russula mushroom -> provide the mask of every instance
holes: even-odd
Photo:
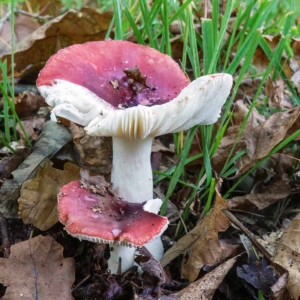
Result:
[[[126,246],[141,246],[154,239],[160,236],[167,227],[168,223],[167,218],[158,216],[159,215],[147,211],[150,205],[161,205],[161,199],[155,199],[142,203],[129,203],[114,195],[109,184],[104,179],[102,176],[95,176],[98,182],[96,186],[91,185],[92,189],[83,185],[82,181],[74,181],[67,184],[62,187],[58,195],[58,205],[59,219],[69,234],[82,240],[86,240],[97,243],[101,243],[118,244]],[[129,261],[125,260],[128,258],[123,256],[122,266],[132,266],[132,257],[129,257]],[[115,268],[117,268],[119,263],[115,261]]]
[[[124,41],[108,41],[91,42],[80,45],[74,45],[61,50],[50,58],[40,73],[37,82],[37,86],[49,105],[54,106],[51,117],[55,120],[56,115],[70,120],[86,127],[87,133],[91,135],[112,136],[113,140],[113,162],[111,178],[115,192],[121,197],[128,201],[137,203],[146,201],[153,198],[153,188],[152,173],[150,161],[152,138],[167,133],[185,130],[197,124],[211,124],[217,121],[220,114],[221,108],[229,94],[232,84],[232,76],[224,73],[209,75],[198,78],[190,83],[175,61],[168,56],[148,47]],[[156,239],[146,245],[148,249],[156,259],[161,259],[163,252],[163,247],[160,239]],[[114,255],[123,257],[126,249],[114,247]]]

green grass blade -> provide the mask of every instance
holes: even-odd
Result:
[[[113,0],[113,4],[115,20],[115,40],[121,40],[123,39],[122,26],[123,21],[122,20],[122,12],[121,7],[120,0]]]
[[[225,12],[223,17],[222,18],[221,26],[219,35],[217,35],[217,42],[218,43],[214,44],[213,53],[207,74],[214,73],[216,69],[217,65],[217,62],[220,55],[222,44],[230,18],[234,5],[234,1],[232,0],[228,0],[227,3]],[[213,32],[213,36],[215,36],[217,32]]]
[[[132,15],[127,6],[127,5],[126,1],[123,1],[123,10],[126,17],[137,39],[139,44],[145,45],[145,43],[141,33],[135,22],[135,21]]]
[[[203,19],[201,20],[202,24],[203,54],[204,70],[204,75],[208,74],[210,68],[210,64],[211,64],[214,51],[214,46],[213,39],[214,41],[213,34],[213,24],[211,19]]]
[[[174,190],[179,179],[181,174],[182,174],[185,163],[186,160],[192,143],[196,132],[198,130],[198,126],[196,126],[189,130],[189,131],[183,148],[180,156],[178,165],[176,166],[167,191],[166,196],[163,202],[160,213],[163,216],[166,210],[169,197],[170,197]]]

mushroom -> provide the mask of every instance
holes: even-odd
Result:
[[[103,243],[114,244],[113,247],[117,244],[127,246],[132,246],[139,247],[160,236],[167,227],[168,223],[167,218],[159,216],[146,210],[153,205],[161,205],[161,199],[155,199],[142,203],[129,203],[114,195],[109,184],[105,180],[103,176],[94,176],[90,177],[92,182],[97,182],[96,186],[83,182],[87,177],[85,173],[81,180],[73,181],[63,186],[58,195],[58,210],[60,222],[64,224],[67,232],[71,235],[81,240],[87,240],[96,243]],[[132,266],[132,257],[123,256],[122,266]],[[115,260],[113,268],[117,270],[119,262]],[[129,257],[129,261],[125,260]]]
[[[155,136],[185,130],[197,124],[211,124],[217,121],[220,114],[221,108],[229,94],[232,84],[232,76],[224,73],[209,75],[198,78],[190,83],[175,61],[168,56],[148,47],[124,41],[115,41],[108,40],[99,42],[91,42],[80,45],[74,45],[61,50],[50,58],[40,73],[37,82],[37,86],[49,105],[54,106],[51,119],[56,120],[56,115],[63,117],[84,126],[89,135],[112,136],[113,142],[113,162],[111,178],[114,190],[118,196],[135,203],[143,202],[153,198],[153,189],[152,172],[150,160],[152,140]],[[145,246],[156,259],[161,259],[163,252],[163,247],[160,239],[155,239]],[[128,250],[119,246],[114,248],[113,257],[118,260],[118,256],[130,255],[133,262],[134,252],[128,254]],[[158,213],[158,207],[151,212]]]

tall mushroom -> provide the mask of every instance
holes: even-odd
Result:
[[[221,108],[230,92],[232,81],[231,75],[222,73],[200,77],[190,83],[175,61],[168,56],[148,47],[124,41],[108,41],[91,42],[80,45],[75,45],[61,50],[50,58],[41,72],[37,81],[37,86],[49,105],[54,106],[52,117],[55,121],[55,115],[66,118],[76,123],[86,126],[87,134],[113,137],[113,162],[111,178],[115,192],[121,197],[131,202],[143,202],[153,198],[153,185],[150,158],[153,137],[167,133],[185,130],[197,124],[211,124],[217,121],[220,114]],[[146,245],[155,258],[160,259],[163,254],[163,247],[160,239],[156,239]],[[123,246],[114,247],[111,261],[118,261],[118,257],[127,256],[134,258],[134,250],[123,249]],[[131,264],[122,267],[125,271]]]

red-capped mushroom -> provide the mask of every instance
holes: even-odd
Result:
[[[60,190],[58,197],[58,209],[60,222],[64,224],[69,234],[82,240],[86,240],[99,243],[112,243],[137,247],[142,246],[161,235],[167,227],[168,223],[167,218],[159,216],[151,212],[146,211],[144,207],[148,203],[131,203],[124,200],[107,191],[101,195],[90,191],[82,187],[80,181],[74,181],[63,186]]]
[[[113,165],[111,179],[117,194],[131,202],[143,202],[153,197],[153,190],[152,173],[150,161],[152,137],[167,133],[185,130],[197,124],[212,124],[218,119],[222,106],[230,92],[232,81],[231,75],[222,73],[200,77],[190,83],[175,61],[154,49],[124,41],[108,41],[92,42],[81,45],[75,45],[61,50],[49,59],[39,76],[37,86],[49,105],[55,106],[52,113],[53,119],[58,115],[85,126],[87,131],[90,135],[113,136]],[[157,239],[146,246],[157,260],[164,254],[161,240]]]
[[[118,245],[131,246],[142,246],[160,236],[166,230],[168,223],[167,218],[158,216],[157,214],[147,211],[151,206],[160,205],[161,200],[157,199],[152,200],[142,203],[129,203],[114,195],[109,184],[104,179],[102,176],[97,176],[97,187],[93,186],[89,189],[87,185],[78,180],[65,185],[60,190],[58,197],[58,207],[59,221],[65,225],[65,230],[71,235],[81,240],[86,240],[97,243],[106,243]],[[134,257],[134,251],[127,251],[126,255],[122,254],[122,268],[127,269],[132,266],[132,260]],[[113,256],[109,263],[111,269],[118,270],[119,257]]]

